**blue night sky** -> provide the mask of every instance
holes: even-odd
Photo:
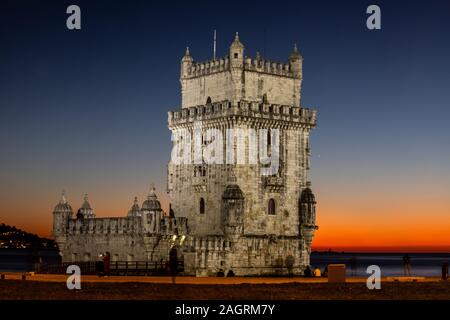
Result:
[[[450,147],[450,79],[450,1],[323,1],[261,2],[169,1],[165,4],[147,1],[2,1],[0,8],[0,220],[48,236],[51,226],[51,210],[58,200],[61,189],[66,189],[68,198],[75,209],[81,204],[83,194],[87,191],[98,216],[125,215],[135,194],[143,202],[151,182],[155,183],[160,197],[166,205],[166,165],[170,155],[170,133],[167,127],[167,111],[180,108],[179,75],[180,61],[187,45],[196,61],[212,59],[212,31],[217,28],[218,56],[225,56],[237,30],[245,47],[245,54],[254,57],[257,51],[267,58],[286,62],[295,42],[304,58],[302,105],[318,109],[318,128],[312,132],[312,182],[319,201],[319,221],[326,226],[318,243],[326,245],[331,241],[345,245],[360,238],[351,232],[343,236],[327,231],[327,226],[339,225],[337,216],[354,223],[356,229],[373,222],[383,228],[391,222],[398,225],[413,217],[408,229],[416,231],[422,214],[433,220],[444,219],[450,228]],[[66,28],[66,7],[71,4],[80,5],[82,14],[82,31],[71,31]],[[371,4],[379,4],[382,14],[382,30],[371,31],[366,28],[366,7]],[[407,241],[391,240],[394,244],[450,244],[449,236],[433,243],[428,233],[414,236],[399,228]],[[380,236],[380,241],[372,241],[373,246],[389,242]]]

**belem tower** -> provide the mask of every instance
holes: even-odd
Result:
[[[224,152],[228,161],[219,162],[201,160],[202,151],[197,151],[195,142],[183,145],[176,153],[183,153],[184,162],[171,160],[168,165],[167,190],[171,200],[169,212],[163,212],[154,187],[140,207],[136,197],[128,214],[123,217],[96,218],[87,196],[75,215],[64,194],[54,210],[53,234],[58,244],[63,262],[96,261],[101,253],[110,252],[112,261],[167,261],[170,249],[175,245],[180,260],[184,262],[184,274],[201,276],[214,275],[221,269],[226,273],[231,269],[235,275],[260,275],[284,272],[288,259],[294,274],[301,274],[309,263],[311,246],[316,227],[315,199],[308,176],[310,168],[310,131],[316,126],[316,111],[301,106],[302,65],[303,59],[295,45],[287,64],[266,60],[258,54],[253,59],[244,55],[244,47],[236,33],[227,57],[197,63],[187,49],[181,61],[181,110],[168,112],[168,125],[173,134],[182,130],[190,134],[201,123],[201,147],[212,143],[214,137],[203,133],[212,128],[221,135],[225,146],[231,146],[231,151],[215,150],[217,154]],[[265,143],[266,155],[275,154],[277,158],[276,170],[267,174],[261,174],[267,164],[248,160],[261,152],[261,147],[248,136],[240,136],[240,129],[252,129]],[[172,134],[172,143],[180,145],[180,135]],[[236,161],[238,157],[247,161]]]

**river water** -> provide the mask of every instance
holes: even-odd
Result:
[[[311,267],[317,266],[323,271],[326,265],[331,264],[345,264],[346,268],[347,276],[367,276],[366,270],[369,265],[377,265],[381,268],[382,276],[401,276],[404,274],[403,261],[403,254],[397,253],[327,253],[313,252],[311,255]],[[18,249],[0,249],[0,271],[5,272],[16,272],[33,271],[36,263],[40,262],[47,263],[60,263],[61,259],[57,250],[52,249],[46,250]],[[421,253],[415,254],[410,254],[411,262],[411,270],[413,276],[441,276],[442,262],[450,262],[450,254],[442,253]]]

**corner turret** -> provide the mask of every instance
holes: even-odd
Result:
[[[243,68],[244,56],[244,46],[240,41],[238,32],[236,32],[235,38],[230,47],[230,55],[231,67],[238,68]]]
[[[235,38],[230,47],[230,68],[232,83],[233,99],[232,103],[235,105],[241,100],[244,95],[243,77],[244,73],[244,45],[240,41],[238,32],[236,32]]]
[[[65,234],[68,225],[68,221],[72,216],[73,213],[72,208],[66,199],[65,195],[65,191],[62,191],[60,200],[53,210],[53,237],[57,237]]]
[[[181,78],[184,78],[188,76],[193,62],[193,58],[190,54],[189,46],[188,48],[187,46],[185,54],[182,59],[181,62]]]
[[[300,234],[303,238],[304,245],[303,249],[308,253],[305,256],[308,260],[304,260],[306,264],[309,264],[309,259],[311,245],[315,232],[319,228],[316,224],[316,207],[315,209],[316,202],[315,197],[312,191],[308,185],[302,192],[300,196],[299,203],[299,228]]]
[[[299,52],[296,44],[295,43],[293,53],[291,54],[289,60],[290,64],[290,68],[293,73],[294,76],[298,78],[301,78],[302,76],[302,65],[303,59]]]

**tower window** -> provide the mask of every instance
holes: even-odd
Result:
[[[272,198],[271,198],[268,203],[268,214],[271,215],[275,215],[276,213],[275,200]]]
[[[237,59],[239,55],[237,54],[239,53],[234,53],[234,58],[236,58]]]
[[[199,210],[200,214],[204,214],[205,212],[205,203],[204,198],[200,198],[199,206]]]

